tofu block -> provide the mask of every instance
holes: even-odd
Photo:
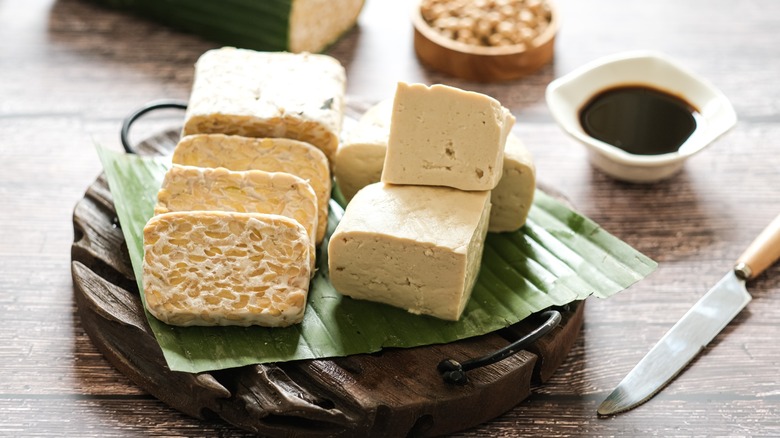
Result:
[[[458,320],[471,294],[480,267],[490,209],[489,192],[467,192],[445,187],[403,186],[376,183],[362,189],[347,207],[343,217],[330,239],[328,250],[330,279],[336,290],[349,297],[379,302],[402,308],[412,313],[429,315],[446,320]]]
[[[331,180],[328,162],[324,154],[318,149],[307,143],[289,139],[267,138],[250,138],[218,134],[194,135],[182,138],[175,148],[172,160],[173,164],[204,167],[222,167],[235,171],[260,170],[271,172],[285,172],[309,181],[317,197],[318,213],[316,239],[316,244],[322,243],[327,226],[328,214],[328,204],[331,192]]]
[[[183,135],[210,133],[219,133],[249,137],[266,137],[289,138],[307,142],[321,149],[330,160],[335,154],[344,113],[345,70],[337,60],[329,56],[306,53],[263,52],[227,47],[208,51],[201,56],[195,66],[195,77],[183,128]]]
[[[392,118],[394,98],[389,98],[379,102],[367,109],[359,119],[359,124],[373,126],[387,131],[387,135],[389,136],[390,126]]]
[[[452,187],[462,190],[484,191],[494,189],[502,175],[503,152],[507,136],[511,130],[515,120],[511,113],[496,100],[486,95],[442,85],[427,86],[420,84],[407,84],[402,82],[398,84],[394,100],[388,147],[382,175],[382,182],[406,185],[428,185]]]
[[[505,147],[502,178],[496,188],[492,190],[491,197],[492,206],[488,232],[509,232],[519,230],[525,223],[529,212],[532,206],[536,185],[535,168],[531,154],[517,136],[510,134]]]
[[[295,220],[282,216],[266,214],[207,211],[165,213],[153,216],[144,228],[144,258],[142,279],[147,308],[152,315],[168,324],[182,326],[236,325],[241,326],[258,325],[270,327],[290,326],[302,320],[307,299],[310,276],[310,243],[306,230]]]
[[[349,202],[361,188],[379,181],[386,153],[393,99],[387,99],[368,109],[360,119],[343,131],[343,141],[337,152],[334,173],[337,182],[342,193]],[[502,176],[497,186],[491,192],[491,211],[489,227],[490,232],[516,231],[523,226],[532,204],[536,185],[535,168],[531,155],[522,142],[514,133],[510,132],[507,138],[504,153]]]
[[[310,266],[313,274],[316,254],[315,240],[318,222],[317,199],[313,190],[308,182],[296,176],[281,172],[267,172],[258,170],[240,171],[231,171],[224,168],[208,168],[174,165],[166,174],[158,194],[158,202],[155,208],[155,214],[162,214],[175,211],[221,211],[276,214],[294,219],[306,229],[311,245],[311,255]]]
[[[343,196],[348,201],[361,189],[370,184],[380,181],[387,147],[388,130],[372,125],[355,122],[344,130],[342,134],[342,141],[335,156],[333,174]]]

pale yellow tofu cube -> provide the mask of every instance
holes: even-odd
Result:
[[[465,191],[444,187],[418,186],[403,186],[375,183],[359,191],[347,208],[342,219],[331,238],[328,248],[329,273],[332,284],[340,293],[354,298],[379,302],[402,308],[412,313],[428,315],[447,320],[458,320],[468,302],[479,271],[490,210],[490,192]]]
[[[536,187],[535,167],[532,156],[517,135],[509,134],[504,152],[503,173],[498,185],[491,191],[491,200],[492,206],[489,227],[489,232],[509,232],[519,230],[525,223],[529,212],[532,206]]]
[[[466,91],[443,85],[426,86],[422,84],[407,84],[402,82],[398,84],[394,100],[388,147],[382,174],[382,182],[395,184],[445,186],[465,190],[483,191],[495,188],[501,178],[504,146],[515,120],[511,113],[496,100],[483,94]]]
[[[356,122],[346,127],[342,135],[343,140],[338,149],[334,162],[333,174],[340,191],[348,202],[358,191],[368,185],[380,181],[387,148],[387,140],[389,131],[370,124]]]

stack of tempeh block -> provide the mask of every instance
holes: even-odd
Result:
[[[325,234],[331,185],[329,160],[336,150],[343,117],[345,73],[339,62],[325,55],[255,52],[231,47],[208,51],[197,61],[195,78],[182,137],[173,154],[173,164],[160,189],[155,215],[144,228],[144,291],[148,310],[157,318],[171,325],[239,325],[286,326],[302,321],[317,249]]]
[[[352,297],[386,303],[412,312],[450,320],[459,320],[470,297],[479,270],[488,223],[494,221],[491,211],[491,194],[497,202],[495,194],[506,168],[504,149],[515,119],[498,101],[485,95],[445,86],[399,83],[393,103],[386,148],[381,143],[352,152],[340,149],[337,155],[336,169],[345,179],[339,178],[340,187],[347,186],[354,196],[330,240],[328,253],[331,281],[339,292]],[[361,162],[383,163],[380,182],[360,187],[372,177],[357,165]],[[531,172],[530,185],[527,179],[514,191],[533,194],[533,166],[522,164]],[[514,216],[521,216],[524,223],[526,211],[515,205]],[[357,157],[351,171],[344,156]],[[496,216],[497,228],[509,226]],[[355,183],[341,185],[349,178]]]

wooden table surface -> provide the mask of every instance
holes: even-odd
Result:
[[[328,51],[347,66],[349,98],[372,101],[391,96],[397,80],[445,83],[493,95],[517,114],[516,131],[535,155],[539,180],[565,194],[585,214],[660,263],[656,273],[610,300],[589,299],[583,331],[569,357],[553,378],[513,410],[487,424],[462,432],[463,436],[780,436],[780,265],[749,284],[754,300],[677,379],[647,404],[616,417],[597,418],[596,406],[661,336],[724,273],[756,234],[780,212],[780,2],[707,0],[558,0],[563,19],[553,63],[532,76],[514,82],[484,85],[454,80],[421,68],[413,53],[407,4],[369,0],[356,29]],[[122,118],[141,104],[157,98],[188,98],[195,60],[204,51],[219,45],[79,0],[0,1],[0,303],[0,436],[244,436],[244,432],[220,423],[201,422],[177,412],[137,388],[102,357],[85,334],[74,303],[70,267],[73,207],[101,171],[94,143],[119,149],[118,132]],[[661,50],[707,78],[731,99],[739,116],[738,125],[703,153],[688,161],[682,173],[667,182],[644,186],[615,182],[589,166],[584,151],[554,124],[543,98],[548,82],[597,57],[633,48]],[[181,122],[181,112],[153,117],[138,127],[137,138]]]

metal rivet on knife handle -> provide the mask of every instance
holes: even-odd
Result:
[[[744,279],[752,279],[758,276],[776,261],[780,258],[780,215],[778,215],[761,233],[749,246],[745,251],[738,259],[735,269],[739,275],[745,275]]]

